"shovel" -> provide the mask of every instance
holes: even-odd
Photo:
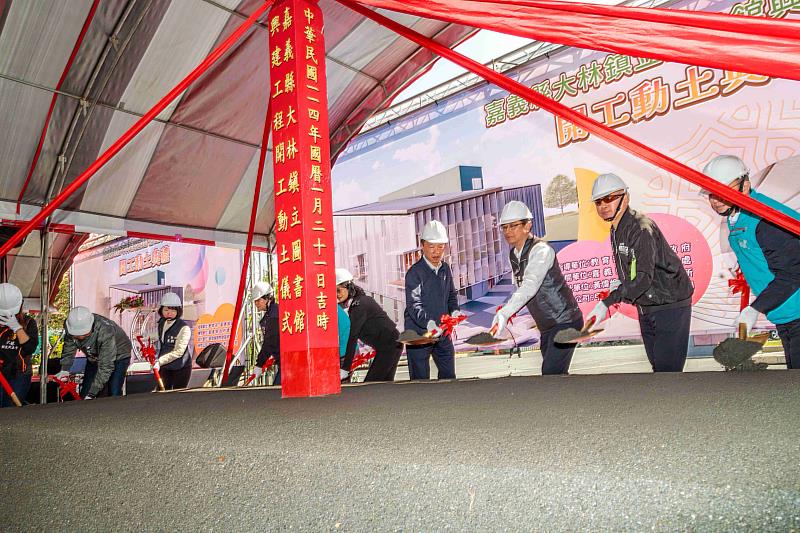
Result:
[[[464,341],[467,344],[478,346],[487,346],[502,343],[507,339],[500,339],[493,336],[497,330],[497,324],[490,329],[490,330],[473,335],[468,338]]]
[[[603,329],[590,330],[595,323],[595,319],[593,318],[585,323],[582,329],[570,328],[559,331],[556,335],[554,339],[555,342],[561,344],[576,344],[587,341],[603,331]]]
[[[716,361],[721,364],[727,369],[732,369],[749,361],[751,357],[761,350],[769,335],[759,335],[748,339],[746,325],[740,322],[738,329],[738,338],[728,338],[721,342],[713,351],[713,356]]]
[[[403,344],[412,346],[430,344],[437,340],[433,338],[431,332],[427,332],[421,335],[412,330],[405,330],[400,335],[398,341]]]

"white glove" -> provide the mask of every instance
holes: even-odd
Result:
[[[343,369],[340,369],[340,381],[343,380],[347,379],[349,376],[349,372]]]
[[[466,315],[462,312],[463,311],[458,310],[456,310],[451,313],[451,318],[452,318],[456,319]]]
[[[157,358],[153,364],[152,363],[152,368],[154,371],[158,371],[160,368],[160,364],[158,359]]]
[[[433,320],[429,320],[427,324],[427,330],[431,335],[432,338],[438,338],[443,332],[442,328],[439,327]]]
[[[499,336],[505,329],[507,325],[508,320],[503,313],[498,311],[494,316],[492,323],[492,327],[497,326],[496,330],[494,333],[495,337]]]
[[[263,373],[263,370],[261,366],[255,366],[252,373],[254,375],[254,379],[258,379]]]
[[[0,324],[7,326],[10,329],[15,332],[22,328],[17,320],[15,315],[3,314],[0,317]]]
[[[607,319],[606,318],[608,313],[608,307],[602,302],[604,301],[599,301],[590,314],[586,318],[586,323],[591,322],[594,318],[594,326]]]
[[[613,291],[620,287],[623,284],[617,279],[615,279],[610,281],[609,292]]]
[[[738,328],[738,324],[743,323],[746,325],[747,332],[748,336],[757,321],[760,314],[756,309],[751,306],[746,306],[741,312],[738,316],[736,320],[735,324]]]
[[[67,370],[61,370],[61,371],[57,373],[54,377],[62,381],[67,380],[70,376],[70,372]]]

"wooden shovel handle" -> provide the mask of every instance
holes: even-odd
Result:
[[[747,338],[747,327],[745,323],[739,323],[738,326],[738,338],[743,340]]]

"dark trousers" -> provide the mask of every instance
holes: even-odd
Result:
[[[654,372],[682,372],[687,356],[691,317],[691,306],[680,307],[656,311],[645,314],[639,312],[639,321],[641,333],[648,359]]]
[[[776,325],[776,328],[784,349],[787,369],[800,369],[800,318],[788,323]]]
[[[439,340],[433,344],[414,347],[407,347],[406,349],[410,379],[414,380],[421,379],[430,379],[430,357],[432,356],[438,370],[438,379],[455,379],[455,357],[454,346],[449,336]]]
[[[162,368],[158,371],[164,384],[165,390],[171,390],[185,388],[187,387],[191,376],[192,366],[193,365],[189,364],[175,370]]]
[[[365,382],[376,381],[393,381],[402,351],[402,345],[398,343],[392,345],[375,347],[376,354],[364,379]]]
[[[559,324],[548,330],[541,333],[540,342],[540,347],[543,359],[542,366],[542,375],[549,375],[568,374],[569,367],[577,344],[563,344],[555,342],[555,337],[558,332],[565,329],[574,328],[580,330],[583,326],[583,319],[571,323],[563,324]]]
[[[130,363],[130,358],[124,358],[126,359],[116,360],[114,364],[114,369],[109,377],[107,384],[103,384],[104,388],[107,386],[109,396],[122,396],[123,387],[128,367]],[[85,397],[88,393],[95,379],[98,369],[98,365],[87,360],[80,392],[81,397]]]
[[[25,404],[31,381],[31,374],[26,374],[19,371],[14,378],[6,378],[13,391],[21,402]],[[1,386],[0,388],[0,408],[5,407],[10,407],[14,406],[13,400],[10,397]]]

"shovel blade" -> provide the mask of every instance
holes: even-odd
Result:
[[[762,349],[763,344],[757,341],[745,340],[746,339],[727,338],[713,349],[713,356],[715,360],[727,368],[733,368],[745,362]]]

